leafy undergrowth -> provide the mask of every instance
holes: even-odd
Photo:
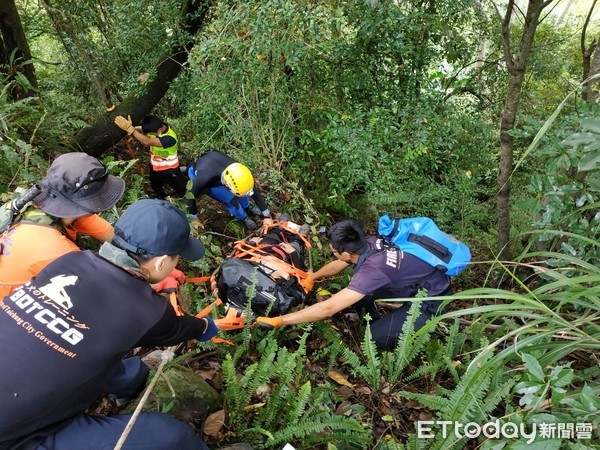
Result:
[[[556,253],[526,252],[511,266],[479,264],[474,267],[477,276],[456,280],[455,295],[447,299],[446,312],[415,333],[412,329],[418,299],[397,348],[389,352],[377,352],[371,340],[367,323],[351,313],[340,313],[328,321],[267,331],[248,327],[242,330],[219,333],[222,338],[232,341],[234,345],[190,342],[178,349],[178,363],[193,370],[223,395],[223,407],[205,419],[193,417],[189,421],[213,448],[232,442],[247,441],[256,448],[281,449],[287,442],[299,449],[466,449],[520,449],[530,445],[545,449],[574,448],[598,448],[600,373],[600,269],[586,261]],[[210,275],[230,252],[234,241],[246,237],[247,230],[210,199],[203,199],[198,203],[205,228],[194,231],[202,238],[207,250],[205,259],[180,267],[190,276]],[[555,437],[537,434],[533,443],[521,435],[467,438],[433,428],[431,438],[418,438],[418,421],[445,421],[482,424],[493,422],[523,426],[529,431],[542,425],[555,424]],[[208,284],[186,285],[179,292],[180,305],[193,314],[214,301]],[[119,410],[111,399],[103,398],[91,410],[95,413],[113,413]],[[503,288],[489,287],[469,289],[469,281],[477,278],[483,287],[500,278],[503,273]],[[335,293],[347,279],[340,279],[320,286]],[[390,314],[396,305],[390,300],[381,306]],[[224,314],[222,307],[214,312],[215,318]],[[563,424],[563,433],[558,435],[558,424]],[[308,298],[308,302],[319,301],[319,296]],[[153,349],[140,349],[140,355]]]

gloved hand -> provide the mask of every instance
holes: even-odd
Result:
[[[154,288],[156,292],[164,292],[166,293],[177,292],[179,285],[184,283],[186,278],[182,271],[177,269],[173,269],[171,273],[163,280],[156,284]]]
[[[126,131],[128,135],[131,135],[135,130],[130,116],[126,119],[122,116],[118,116],[114,118],[114,123],[120,128],[124,131]]]
[[[304,286],[307,292],[311,291],[313,289],[315,281],[313,277],[312,278],[312,273],[309,273],[307,278],[304,279],[301,284]]]
[[[205,322],[205,326],[204,330],[201,335],[196,339],[203,342],[204,342],[209,340],[215,336],[218,332],[218,328],[212,318],[208,317],[204,317],[199,320]]]
[[[268,317],[259,317],[255,320],[255,324],[259,326],[264,329],[271,329],[283,326],[284,325],[281,316],[272,318]]]

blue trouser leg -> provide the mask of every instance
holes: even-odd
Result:
[[[132,414],[115,415],[103,417],[80,414],[64,428],[43,440],[36,450],[111,450],[115,447]],[[138,417],[122,448],[126,450],[208,450],[207,446],[196,434],[192,427],[164,413],[141,413]]]
[[[402,328],[406,320],[412,303],[406,301],[400,308],[378,320],[371,323],[370,328],[373,339],[380,350],[393,349],[396,344],[398,339],[402,332]],[[436,314],[441,301],[423,301],[420,306],[420,314],[414,325],[414,331],[419,329],[432,317]]]
[[[246,196],[242,197],[238,197],[238,201],[239,201],[241,207],[245,209],[249,208],[250,205],[249,198]]]
[[[230,214],[237,219],[244,220],[247,216],[247,212],[243,209],[249,206],[249,202],[247,197],[236,198],[225,186],[218,186],[220,187],[215,187],[208,190],[207,195],[217,201],[225,205]]]
[[[139,357],[135,356],[129,358],[123,359],[119,367],[103,387],[103,391],[113,395],[118,398],[133,398],[137,396],[144,387],[149,373],[149,368],[143,363]]]

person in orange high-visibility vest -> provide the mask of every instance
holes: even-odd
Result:
[[[145,146],[149,146],[150,152],[150,180],[151,188],[157,196],[163,200],[166,196],[164,186],[169,184],[180,198],[184,196],[186,192],[187,177],[179,169],[180,164],[178,156],[178,140],[175,131],[169,127],[167,123],[157,116],[150,115],[143,118],[139,126],[134,127],[130,115],[127,119],[122,116],[115,117],[115,124]]]
[[[84,153],[65,153],[55,159],[43,180],[35,183],[32,202],[27,204],[10,225],[0,235],[0,300],[36,275],[48,264],[64,254],[79,250],[76,240],[77,234],[90,236],[103,243],[111,241],[114,236],[113,226],[97,214],[114,206],[123,195],[125,187],[124,180],[108,173],[108,169],[97,159]]]

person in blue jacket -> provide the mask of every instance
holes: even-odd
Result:
[[[205,194],[223,204],[232,216],[241,221],[250,229],[256,228],[257,224],[248,214],[248,210],[258,216],[262,216],[264,224],[272,223],[271,214],[261,194],[255,184],[253,175],[247,167],[221,152],[214,150],[200,156],[195,163],[187,168],[188,177],[194,182],[190,191],[194,198],[187,199],[187,206],[192,222],[199,223],[196,199]],[[249,199],[253,200],[256,205],[251,208]]]
[[[121,397],[134,397],[143,389],[149,370],[138,357],[122,359],[133,347],[170,346],[192,339],[209,340],[218,331],[212,319],[177,315],[167,300],[150,287],[171,277],[180,257],[196,261],[204,256],[204,247],[200,241],[191,237],[186,214],[167,201],[143,199],[130,206],[115,224],[115,236],[110,243],[104,243],[97,254],[90,251],[68,253],[51,263],[29,282],[5,297],[0,307],[0,341],[5,343],[0,358],[0,449],[106,449],[115,447],[131,415],[127,414],[98,417],[85,414],[86,409],[104,392]],[[191,427],[164,413],[141,413],[125,443],[123,449],[208,449]]]

